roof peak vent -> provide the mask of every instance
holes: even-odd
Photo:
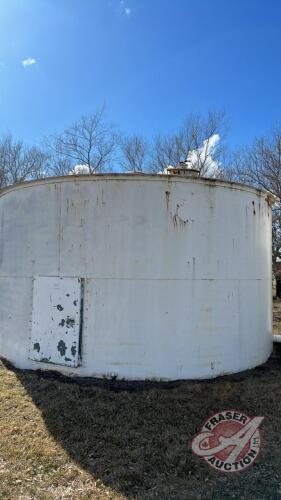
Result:
[[[199,170],[195,168],[191,168],[189,159],[184,161],[182,161],[176,166],[168,166],[166,169],[166,173],[170,175],[175,175],[183,177],[199,177]]]

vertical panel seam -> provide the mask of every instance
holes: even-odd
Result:
[[[62,229],[62,197],[61,188],[61,184],[60,182],[59,189],[59,256],[58,269],[58,273],[60,277],[61,267],[61,247]]]

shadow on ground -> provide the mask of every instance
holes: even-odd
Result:
[[[261,367],[235,376],[223,377],[215,380],[202,382],[150,383],[128,383],[116,381],[78,380],[68,379],[54,373],[22,371],[8,366],[8,370],[13,370],[39,409],[50,433],[75,462],[106,485],[118,491],[127,498],[155,498],[168,499],[204,498],[209,499],[243,498],[248,499],[281,498],[281,455],[280,451],[281,397],[281,363],[276,357]],[[189,443],[209,414],[231,408],[240,410],[254,416],[262,415],[266,417],[262,426],[264,441],[261,456],[255,465],[242,473],[231,475],[216,472],[191,453]]]

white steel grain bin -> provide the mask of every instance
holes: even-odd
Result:
[[[268,195],[248,186],[208,179],[179,177],[172,175],[135,175],[114,174],[52,178],[17,185],[0,192],[0,355],[21,368],[50,369],[80,376],[115,376],[128,379],[180,379],[207,378],[251,368],[265,361],[272,351],[271,291],[271,210]]]

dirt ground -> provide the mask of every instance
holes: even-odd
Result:
[[[54,374],[16,370],[5,362],[0,365],[0,498],[7,499],[121,499],[226,499],[231,498],[245,500],[281,499],[281,354],[276,352],[269,362],[253,370],[234,375],[201,382],[149,383],[129,383],[114,381],[97,381],[82,380],[78,383]],[[191,453],[190,441],[200,429],[205,419],[213,413],[231,408],[240,410],[252,416],[265,416],[262,426],[263,439],[262,452],[256,463],[245,471],[231,475],[220,473],[212,469]],[[275,303],[275,326],[277,329],[281,314],[281,303]]]

